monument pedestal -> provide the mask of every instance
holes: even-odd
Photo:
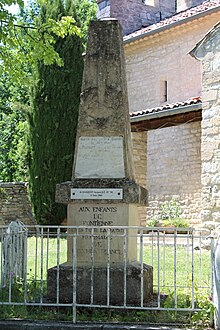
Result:
[[[147,205],[147,191],[131,180],[107,179],[73,179],[75,180],[57,185],[56,196],[56,201],[68,203],[67,225],[79,228],[75,229],[68,229],[68,246],[67,263],[60,266],[59,271],[59,296],[60,302],[71,303],[73,298],[73,256],[74,252],[73,239],[75,234],[76,246],[76,303],[90,304],[93,291],[93,304],[107,305],[108,299],[107,295],[109,282],[109,305],[128,305],[141,306],[141,294],[143,290],[143,302],[149,301],[153,294],[153,268],[145,264],[141,265],[137,261],[137,230],[131,227],[136,226],[138,215],[138,205]],[[48,299],[56,302],[57,292],[57,266],[48,270]],[[123,295],[126,288],[126,297]]]
[[[108,241],[106,236],[110,235],[110,255],[111,263],[124,263],[124,252],[125,236],[127,236],[126,241],[126,257],[127,262],[132,262],[136,261],[137,253],[137,231],[128,227],[137,226],[138,212],[138,205],[147,205],[147,191],[131,180],[107,179],[75,179],[71,182],[67,182],[57,185],[56,194],[56,201],[63,203],[68,203],[67,222],[68,226],[84,226],[87,228],[79,228],[77,232],[77,266],[85,265],[91,261],[91,249],[93,249],[94,259],[94,264],[105,264],[107,259]],[[73,247],[73,243],[71,237],[68,241],[68,255],[67,262],[72,263]],[[107,230],[106,227],[113,226],[126,227],[127,229],[118,228]],[[70,229],[67,233],[71,234]]]
[[[90,304],[107,305],[108,301],[107,293],[108,291],[107,282],[109,285],[109,305],[125,305],[141,306],[141,291],[143,290],[143,303],[147,303],[151,299],[153,292],[153,267],[143,264],[143,271],[141,271],[141,265],[138,263],[132,263],[126,266],[126,296],[124,295],[125,287],[125,271],[123,265],[116,267],[110,267],[109,272],[109,283],[108,281],[108,276],[107,267],[99,267],[95,266],[94,268],[87,266],[77,267],[76,278],[76,300],[78,304]],[[65,303],[72,303],[73,299],[73,269],[72,265],[64,264],[60,266],[59,273],[59,287],[63,289],[60,292],[60,302]],[[48,300],[52,301],[56,301],[57,293],[57,266],[48,270],[48,281],[51,285],[48,285]],[[143,273],[143,288],[141,286],[141,277]],[[91,301],[92,291],[93,293],[93,301]]]

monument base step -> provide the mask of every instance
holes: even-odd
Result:
[[[93,286],[93,304],[98,304],[107,305],[107,268],[97,266],[93,268],[86,266],[77,267],[76,286],[76,302],[79,304],[91,304],[91,289]],[[126,270],[126,305],[141,306],[141,266],[138,262],[133,264],[128,264]],[[124,277],[124,266],[118,266],[116,267],[110,267],[109,272],[109,305],[124,305],[124,284],[125,280]],[[73,266],[64,264],[59,266],[59,303],[72,303],[73,299]],[[145,303],[151,299],[153,294],[153,267],[145,264],[143,266],[143,300]],[[56,302],[57,296],[57,284],[58,270],[56,266],[48,270],[47,279],[48,294],[47,299],[52,302]]]

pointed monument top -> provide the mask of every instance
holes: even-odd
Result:
[[[72,178],[120,178],[133,179],[134,177],[129,114],[124,58],[121,28],[118,21],[114,19],[96,21],[91,23],[86,54],[80,106],[77,131],[75,154],[75,160]]]

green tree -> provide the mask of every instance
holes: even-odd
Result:
[[[24,6],[24,0],[0,0],[0,103],[0,180],[6,181],[27,180],[28,176],[27,160],[28,154],[27,141],[28,135],[27,112],[29,96],[28,88],[32,83],[32,77],[33,69],[39,60],[46,64],[56,63],[61,66],[64,64],[61,59],[53,46],[56,41],[56,36],[62,37],[75,34],[80,35],[80,31],[73,17],[61,17],[56,20],[49,18],[43,22],[38,19],[40,4],[44,0],[30,0],[30,5]],[[15,15],[11,13],[10,8],[11,4],[16,4],[20,6],[20,13]]]
[[[58,138],[53,143],[58,146],[62,137],[68,144],[60,144],[63,154],[55,150],[58,158],[54,160],[54,165],[62,174],[57,182],[62,182],[71,176],[73,145],[70,153],[70,143],[74,144],[74,134],[78,104],[73,102],[75,95],[80,93],[80,87],[76,87],[75,82],[81,81],[82,67],[81,46],[79,36],[83,36],[82,40],[85,46],[89,21],[95,18],[97,5],[95,0],[67,0],[64,7],[62,1],[31,0],[29,6],[23,6],[23,1],[6,1],[0,0],[0,75],[0,180],[6,181],[27,180],[29,176],[27,165],[28,161],[31,168],[31,175],[32,199],[37,218],[49,223],[58,223],[65,215],[65,208],[54,203],[55,182],[52,191],[50,184],[44,179],[45,162],[41,168],[42,174],[39,169],[34,177],[35,166],[40,165],[36,157],[41,156],[42,163],[46,158],[51,165],[51,154],[53,147],[48,136],[47,146],[40,156],[38,148],[39,137],[44,138],[42,134],[42,126],[46,130],[56,133]],[[48,186],[48,199],[42,199],[42,206],[38,204],[39,191],[35,192],[34,188],[39,176],[45,182],[45,191]],[[14,16],[5,8],[5,4],[9,5],[20,3],[20,16]],[[34,98],[33,103],[35,111],[30,112],[29,87],[33,85],[33,74],[36,79],[34,86]],[[63,134],[61,129],[57,129],[56,116],[52,118],[54,113],[61,111],[59,121],[62,128],[67,127]],[[71,100],[66,102],[65,95],[72,95]],[[77,53],[80,48],[78,60],[77,55],[71,56],[72,51]],[[72,103],[72,110],[65,106],[65,102],[68,106]],[[59,109],[54,110],[54,106],[59,104]],[[31,141],[31,156],[28,145]],[[61,104],[65,107],[65,112],[61,108]],[[77,26],[72,15],[77,19]],[[29,137],[29,123],[30,127],[31,137]],[[56,84],[60,81],[61,88]],[[64,96],[63,102],[59,96]],[[69,84],[71,74],[73,78]],[[51,79],[46,80],[51,74]],[[45,112],[41,109],[45,106]],[[55,9],[54,3],[58,4]],[[39,123],[42,118],[42,125]],[[41,17],[39,17],[41,7]],[[39,100],[39,110],[37,104]],[[57,156],[52,153],[52,157]],[[37,65],[37,73],[35,69]]]
[[[42,62],[39,63],[36,75],[36,82],[33,93],[33,111],[30,117],[30,137],[32,157],[30,167],[30,177],[31,197],[35,215],[38,223],[51,224],[59,224],[66,216],[66,207],[62,205],[55,203],[55,188],[56,184],[70,179],[73,160],[74,143],[78,111],[83,67],[82,49],[82,41],[77,35],[63,38],[57,37],[54,47],[64,64],[61,68],[55,64],[47,66]],[[64,15],[73,15],[75,18],[75,7],[72,1],[67,1],[64,5],[61,0],[49,0],[41,9],[41,19],[43,23],[51,17],[54,19],[60,19]]]
[[[96,18],[97,8],[97,4],[96,0],[75,0],[75,4],[77,16],[80,23],[81,30],[84,46],[85,47],[86,45],[88,33],[89,24],[91,20],[95,20]]]
[[[0,79],[0,151],[0,180],[5,181],[23,181],[28,179],[27,146],[26,136],[27,128],[26,112],[27,108],[27,98],[27,90],[18,85],[14,85],[13,82],[8,75],[3,75]]]

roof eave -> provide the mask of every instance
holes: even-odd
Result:
[[[158,29],[148,31],[140,35],[135,36],[123,41],[124,45],[134,42],[149,36],[163,32],[166,30],[173,28],[182,24],[185,24],[193,20],[195,20],[203,17],[207,15],[210,15],[220,10],[220,6],[216,6],[216,7],[209,9],[200,13],[194,15],[172,23],[158,28]]]
[[[220,27],[220,22],[217,22],[212,29],[209,30],[202,39],[198,41],[198,42],[192,50],[190,50],[188,54],[192,56],[193,57],[198,60],[202,60],[203,56],[199,56],[197,52],[198,52],[198,50],[206,41],[209,37],[210,36],[212,35],[215,30],[216,29]]]
[[[177,108],[165,110],[157,112],[147,114],[139,115],[132,117],[130,117],[130,122],[133,123],[141,121],[154,119],[156,118],[160,118],[164,117],[169,116],[196,111],[200,111],[202,108],[202,103],[196,103],[198,104],[194,104],[186,106],[182,106]]]

